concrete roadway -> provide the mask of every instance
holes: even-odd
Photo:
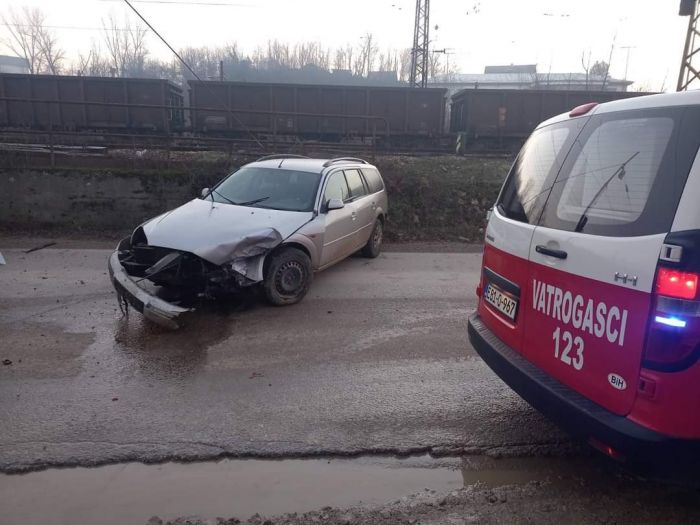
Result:
[[[12,361],[0,369],[0,471],[11,472],[55,466],[92,465],[129,461],[195,460],[227,456],[281,457],[429,451],[438,454],[530,455],[559,453],[573,447],[567,438],[501,383],[476,355],[466,340],[466,318],[474,308],[480,253],[386,253],[374,261],[354,257],[316,276],[310,293],[299,306],[270,308],[252,298],[199,314],[190,326],[173,334],[148,324],[133,310],[128,318],[122,317],[106,271],[107,249],[47,249],[27,254],[17,249],[2,249],[8,264],[0,267],[0,360]]]

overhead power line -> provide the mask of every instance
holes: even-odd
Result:
[[[167,47],[198,81],[203,81],[194,70],[167,41],[150,23],[133,5],[130,0],[123,0],[129,7],[147,26]],[[264,152],[265,147],[255,135],[250,130],[233,112],[227,102],[224,102],[225,106],[229,113],[237,122],[261,148]],[[213,94],[213,89],[209,91]]]
[[[246,4],[227,2],[222,2],[206,1],[200,2],[189,0],[131,0],[135,3],[160,4],[180,5],[191,6],[199,6],[232,7],[256,7],[251,4]],[[121,0],[98,0],[104,2],[121,2]]]

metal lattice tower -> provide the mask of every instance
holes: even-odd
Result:
[[[429,51],[429,22],[430,0],[416,0],[416,7],[414,37],[412,51],[412,58],[410,80],[411,87],[416,87],[423,88],[427,87],[428,75]]]
[[[694,81],[700,81],[700,59],[695,58],[695,65],[693,65],[694,58],[700,53],[700,32],[698,22],[700,18],[700,0],[681,0],[679,15],[684,16],[689,16],[688,27],[677,87],[677,91],[687,90]]]

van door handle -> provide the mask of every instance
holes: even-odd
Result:
[[[356,212],[352,212],[351,217],[353,221],[357,219],[357,214]]]
[[[567,259],[568,255],[566,251],[554,249],[550,249],[543,245],[536,245],[536,252],[545,255],[561,259]]]

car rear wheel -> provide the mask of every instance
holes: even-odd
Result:
[[[310,259],[304,252],[295,248],[285,248],[272,256],[263,285],[267,301],[271,304],[277,306],[296,304],[305,296],[309,289],[313,278],[313,271]]]
[[[383,224],[381,219],[377,219],[369,239],[362,250],[362,255],[369,258],[375,258],[379,256],[381,252],[381,248],[383,240]]]

